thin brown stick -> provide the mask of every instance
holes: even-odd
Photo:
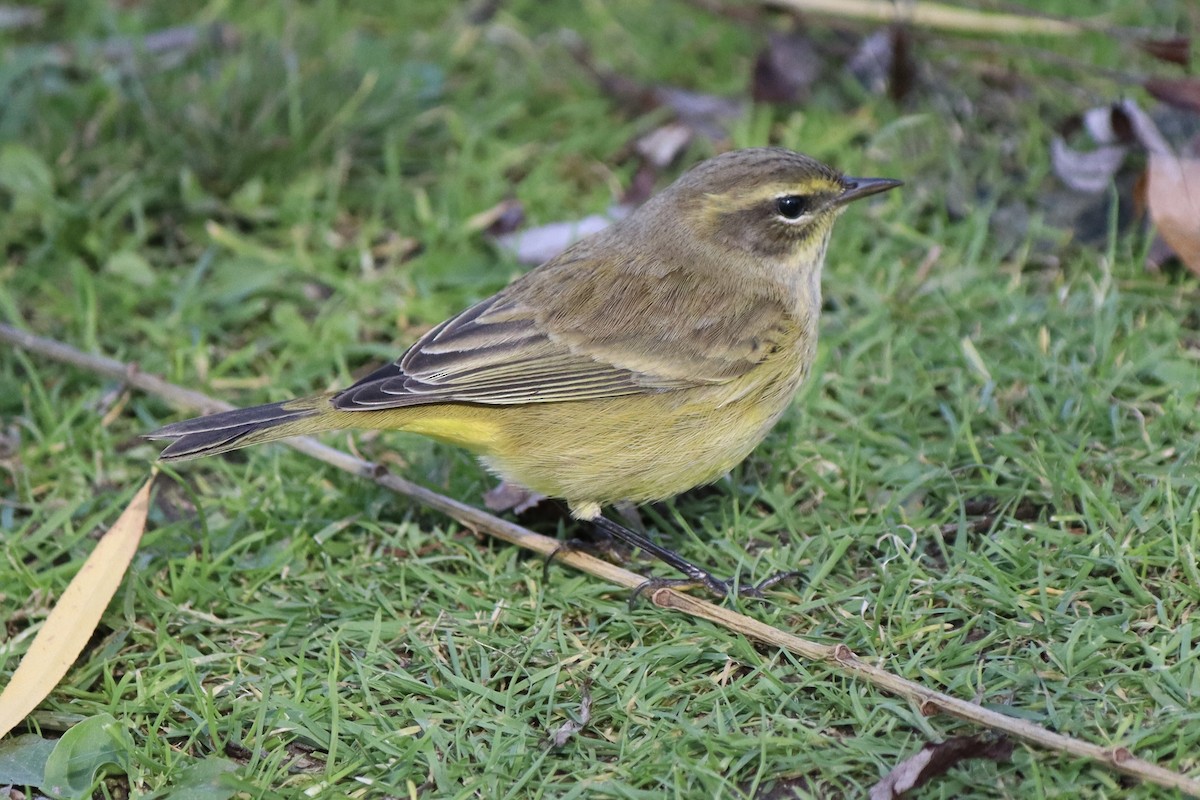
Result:
[[[764,4],[797,12],[857,19],[883,23],[904,22],[917,27],[989,35],[1077,36],[1084,29],[1075,20],[1059,19],[1033,19],[1028,16],[978,11],[926,0],[915,2],[897,3],[890,0],[763,0]]]
[[[1155,44],[1181,48],[1183,55],[1187,53],[1187,39],[1171,32],[1110,24],[1104,17],[1086,18],[1050,13],[1013,3],[997,3],[991,8],[965,8],[958,5],[922,0],[899,2],[895,0],[760,0],[758,8],[787,10],[797,14],[811,14],[880,23],[901,23],[916,27],[969,35],[1076,36],[1085,33],[1098,33],[1142,47]],[[715,0],[693,0],[693,4],[713,14],[750,22],[752,10]]]
[[[1200,798],[1200,781],[1137,758],[1125,747],[1103,747],[1079,740],[930,689],[862,661],[843,645],[831,646],[809,641],[731,610],[671,589],[658,589],[649,596],[655,605],[714,622],[736,633],[814,661],[819,661],[915,703],[924,715],[941,712],[1050,750],[1094,761],[1116,771]],[[330,465],[359,476],[444,513],[468,527],[546,556],[555,551],[559,541],[540,535],[396,476],[376,465],[308,438],[299,438],[286,442],[296,449]],[[0,341],[108,377],[123,380],[132,386],[165,399],[180,408],[204,412],[227,410],[233,406],[142,372],[134,365],[85,353],[56,341],[40,337],[0,323]],[[561,554],[555,560],[629,589],[643,584],[644,577],[582,553],[573,551]]]

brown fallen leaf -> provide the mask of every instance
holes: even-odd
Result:
[[[0,738],[5,735],[41,703],[57,685],[83,650],[96,628],[104,611],[118,588],[136,551],[144,530],[154,476],[153,473],[109,530],[100,540],[50,612],[9,682],[0,693]]]
[[[1159,235],[1167,243],[1188,269],[1200,276],[1200,158],[1178,155],[1159,130],[1154,121],[1131,100],[1124,100],[1115,107],[1125,116],[1135,138],[1148,152],[1146,179],[1146,204]]]
[[[939,743],[927,743],[919,752],[902,761],[869,790],[869,800],[893,800],[943,774],[962,761],[979,758],[1003,762],[1009,761],[1013,750],[1013,743],[1005,737],[996,737],[987,734],[955,737]]]
[[[1153,57],[1166,62],[1187,66],[1190,62],[1190,39],[1182,36],[1159,39],[1137,40],[1137,46],[1145,52]]]
[[[1147,203],[1151,218],[1163,240],[1167,243],[1187,268],[1200,276],[1200,159],[1179,157],[1169,153],[1152,153],[1147,168]]]
[[[1190,111],[1200,112],[1200,79],[1192,78],[1167,79],[1162,78],[1151,78],[1142,83],[1147,92],[1160,101]]]

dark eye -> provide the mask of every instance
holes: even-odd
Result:
[[[807,212],[809,208],[809,198],[805,196],[795,195],[789,195],[776,198],[776,208],[780,216],[790,220],[795,220]]]

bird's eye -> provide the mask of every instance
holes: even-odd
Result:
[[[805,196],[795,195],[786,195],[776,199],[776,208],[780,216],[788,220],[796,220],[809,210],[809,198]]]

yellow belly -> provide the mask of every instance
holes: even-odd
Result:
[[[503,406],[444,404],[366,413],[381,416],[363,427],[399,428],[462,446],[479,454],[484,464],[501,477],[546,495],[566,499],[573,509],[593,508],[622,501],[640,503],[666,498],[719,478],[751,452],[783,413],[804,374],[800,360],[783,369],[772,369],[720,386],[641,394],[607,399]]]

